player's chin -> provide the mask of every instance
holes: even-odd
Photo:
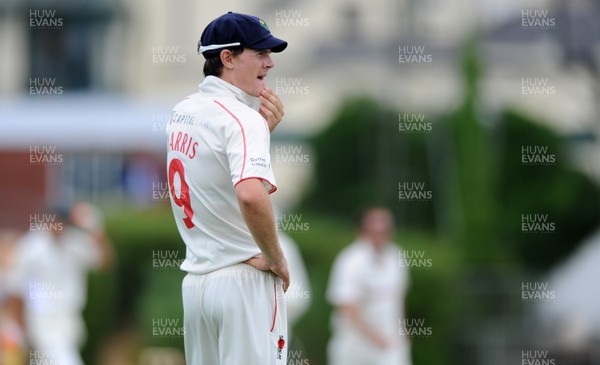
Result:
[[[256,86],[254,92],[255,90],[256,95],[253,96],[259,96],[262,91],[263,90],[267,88],[267,87],[266,83],[262,80],[257,78]]]

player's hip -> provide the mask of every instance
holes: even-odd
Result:
[[[203,309],[207,310],[214,306],[224,308],[235,306],[239,303],[264,301],[266,307],[275,306],[275,299],[283,296],[281,279],[269,271],[261,271],[247,264],[240,263],[218,269],[205,274],[196,274],[188,273],[185,277],[182,284],[182,292],[184,301],[199,303]]]
[[[268,331],[272,329],[275,323],[281,321],[281,309],[285,307],[282,285],[281,279],[269,271],[262,271],[246,264],[236,264],[205,274],[187,274],[182,283],[182,292],[184,308],[184,321],[189,324],[199,321],[207,323],[210,327],[221,328],[234,318],[239,317],[238,325],[243,318],[252,321],[256,327]]]

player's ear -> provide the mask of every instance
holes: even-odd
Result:
[[[234,58],[232,53],[231,50],[225,49],[221,51],[220,56],[221,61],[225,69],[232,69],[233,67],[233,58]]]

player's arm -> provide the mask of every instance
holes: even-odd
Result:
[[[112,243],[106,234],[104,230],[96,232],[92,233],[94,239],[94,243],[97,245],[100,252],[100,260],[99,264],[98,269],[105,270],[109,268],[112,264],[114,260],[114,251]]]
[[[265,88],[261,93],[259,97],[261,104],[259,110],[259,112],[267,122],[270,132],[272,132],[282,119],[284,114],[284,107],[278,95],[269,88]]]
[[[328,301],[335,307],[337,312],[339,313],[370,342],[381,348],[385,348],[390,345],[389,341],[378,332],[377,328],[373,328],[364,317],[358,304],[363,296],[364,290],[360,283],[363,273],[360,269],[361,261],[356,256],[345,251],[340,254],[336,259],[333,265],[329,286],[327,292]]]
[[[337,310],[347,317],[350,321],[367,339],[378,347],[383,349],[388,347],[391,343],[386,338],[379,334],[379,332],[365,321],[359,310],[358,306],[351,304],[345,304],[343,305],[338,305]]]
[[[73,224],[89,234],[92,242],[96,247],[98,256],[96,268],[103,270],[109,268],[114,259],[114,251],[113,246],[104,229],[103,217],[100,211],[92,205],[82,202],[78,202],[73,207],[71,211],[70,218]]]
[[[270,270],[283,279],[284,290],[288,290],[290,279],[287,264],[282,250],[278,241],[273,211],[269,195],[261,180],[254,178],[240,181],[235,187],[236,194],[242,215],[254,239],[263,254],[250,259],[245,262],[261,270]]]

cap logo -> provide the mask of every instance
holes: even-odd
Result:
[[[265,21],[264,21],[261,19],[259,19],[259,22],[261,26],[265,29],[270,32],[270,30],[268,26]]]

